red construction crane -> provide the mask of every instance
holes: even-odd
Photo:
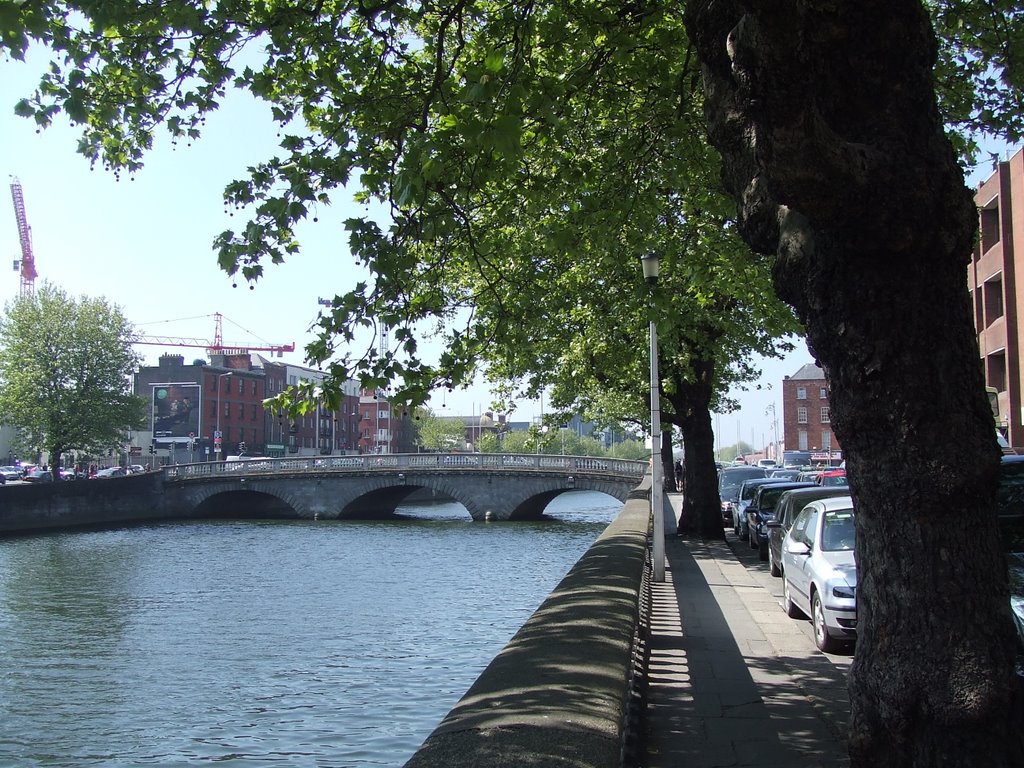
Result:
[[[218,312],[213,315],[215,319],[215,331],[213,341],[195,338],[149,335],[141,335],[136,337],[135,343],[142,345],[185,347],[196,347],[205,348],[208,353],[246,354],[251,351],[265,351],[278,354],[279,358],[284,352],[294,352],[296,343],[286,344],[272,344],[264,346],[236,345],[228,347],[224,345],[222,331],[222,314]]]
[[[24,204],[23,193],[19,180],[15,177],[10,185],[21,247],[22,259],[14,261],[14,270],[20,269],[21,281],[20,295],[23,297],[32,296],[34,292],[34,282],[37,275],[34,262],[31,239],[31,229],[28,224]]]

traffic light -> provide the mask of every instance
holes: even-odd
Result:
[[[153,444],[151,444],[148,449],[150,454],[155,454],[155,448]]]

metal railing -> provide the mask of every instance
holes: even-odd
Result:
[[[542,472],[569,471],[580,474],[612,474],[640,479],[648,471],[649,462],[586,456],[572,456],[541,454],[417,453],[413,454],[375,454],[274,458],[256,457],[220,462],[170,465],[163,468],[165,478],[183,478],[262,473],[286,473],[353,472],[409,470],[472,470],[476,469],[529,471],[534,470]]]

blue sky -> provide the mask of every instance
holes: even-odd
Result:
[[[213,340],[215,312],[224,315],[224,343],[246,346],[296,343],[296,352],[284,359],[303,365],[302,350],[312,337],[308,330],[318,314],[317,298],[343,292],[365,274],[354,268],[341,222],[359,209],[355,204],[318,211],[319,223],[299,231],[305,250],[281,266],[268,265],[266,277],[251,291],[242,280],[237,284],[217,267],[211,242],[222,229],[242,227],[244,219],[225,214],[220,193],[227,182],[244,177],[246,167],[272,155],[276,147],[276,129],[266,108],[243,95],[232,95],[208,122],[204,135],[194,146],[173,148],[168,138],[160,134],[143,170],[132,180],[90,167],[75,151],[78,135],[62,121],[38,134],[32,122],[12,114],[17,99],[30,93],[46,58],[32,54],[27,64],[5,60],[0,85],[0,167],[5,187],[4,202],[0,204],[0,304],[17,296],[21,280],[10,264],[21,255],[8,184],[16,176],[22,185],[39,277],[77,295],[102,296],[119,305],[141,333]],[[712,419],[724,446],[740,440],[759,445],[773,438],[769,406],[775,403],[781,428],[781,381],[812,360],[803,343],[782,360],[763,360],[761,379],[747,391],[734,393],[742,408]],[[489,404],[489,392],[482,386],[443,395],[446,413],[480,414]],[[141,346],[137,349],[151,365],[160,354],[180,352],[189,360],[206,355],[202,349]],[[525,421],[542,413],[542,403],[523,401],[512,418]],[[974,186],[992,172],[987,165],[972,172],[967,181]],[[440,393],[431,406],[441,409]]]

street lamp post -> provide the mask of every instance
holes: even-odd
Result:
[[[231,376],[233,372],[229,372],[217,375],[217,413],[216,430],[214,444],[216,457],[219,461],[222,452],[221,413],[220,405],[221,403],[221,379]]]
[[[657,333],[654,308],[653,293],[659,277],[659,256],[655,253],[649,253],[641,258],[645,282],[650,286],[652,296],[651,319],[649,324],[650,346],[650,391],[652,467],[651,508],[653,523],[653,580],[658,583],[665,581],[665,524],[663,508],[663,488],[661,458],[661,437]]]

